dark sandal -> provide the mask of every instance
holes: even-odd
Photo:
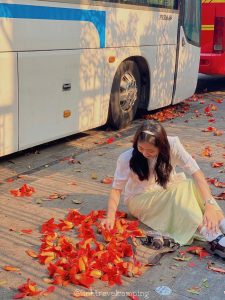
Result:
[[[219,244],[219,241],[224,237],[223,233],[222,235],[218,236],[216,239],[211,242],[208,243],[211,245],[211,246],[209,250],[212,254],[216,254],[220,256],[221,258],[225,258],[225,247]]]
[[[154,249],[160,249],[164,247],[174,248],[175,246],[178,248],[179,248],[179,244],[175,242],[175,240],[166,235],[159,235],[157,234],[153,231],[148,231],[147,233],[146,231],[146,236],[145,238],[141,238],[141,241],[143,245],[148,246]]]

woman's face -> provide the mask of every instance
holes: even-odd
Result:
[[[138,151],[146,158],[152,158],[156,157],[159,153],[159,149],[153,145],[147,142],[141,142],[139,141],[137,145]]]

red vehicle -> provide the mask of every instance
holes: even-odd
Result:
[[[201,42],[201,55],[199,71],[201,73],[213,75],[225,75],[225,0],[202,0],[202,19]]]

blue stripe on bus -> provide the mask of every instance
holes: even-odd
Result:
[[[106,12],[104,11],[92,10],[88,10],[72,8],[49,7],[43,6],[26,5],[18,4],[6,4],[0,3],[0,18],[8,18],[31,19],[54,20],[77,21],[85,21],[93,23],[97,30],[99,35],[100,43],[100,47],[103,48],[105,47],[105,38],[106,16]]]

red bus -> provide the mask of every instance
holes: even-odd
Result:
[[[225,75],[225,0],[202,0],[202,19],[201,42],[201,55],[199,71],[201,73],[213,75]]]

